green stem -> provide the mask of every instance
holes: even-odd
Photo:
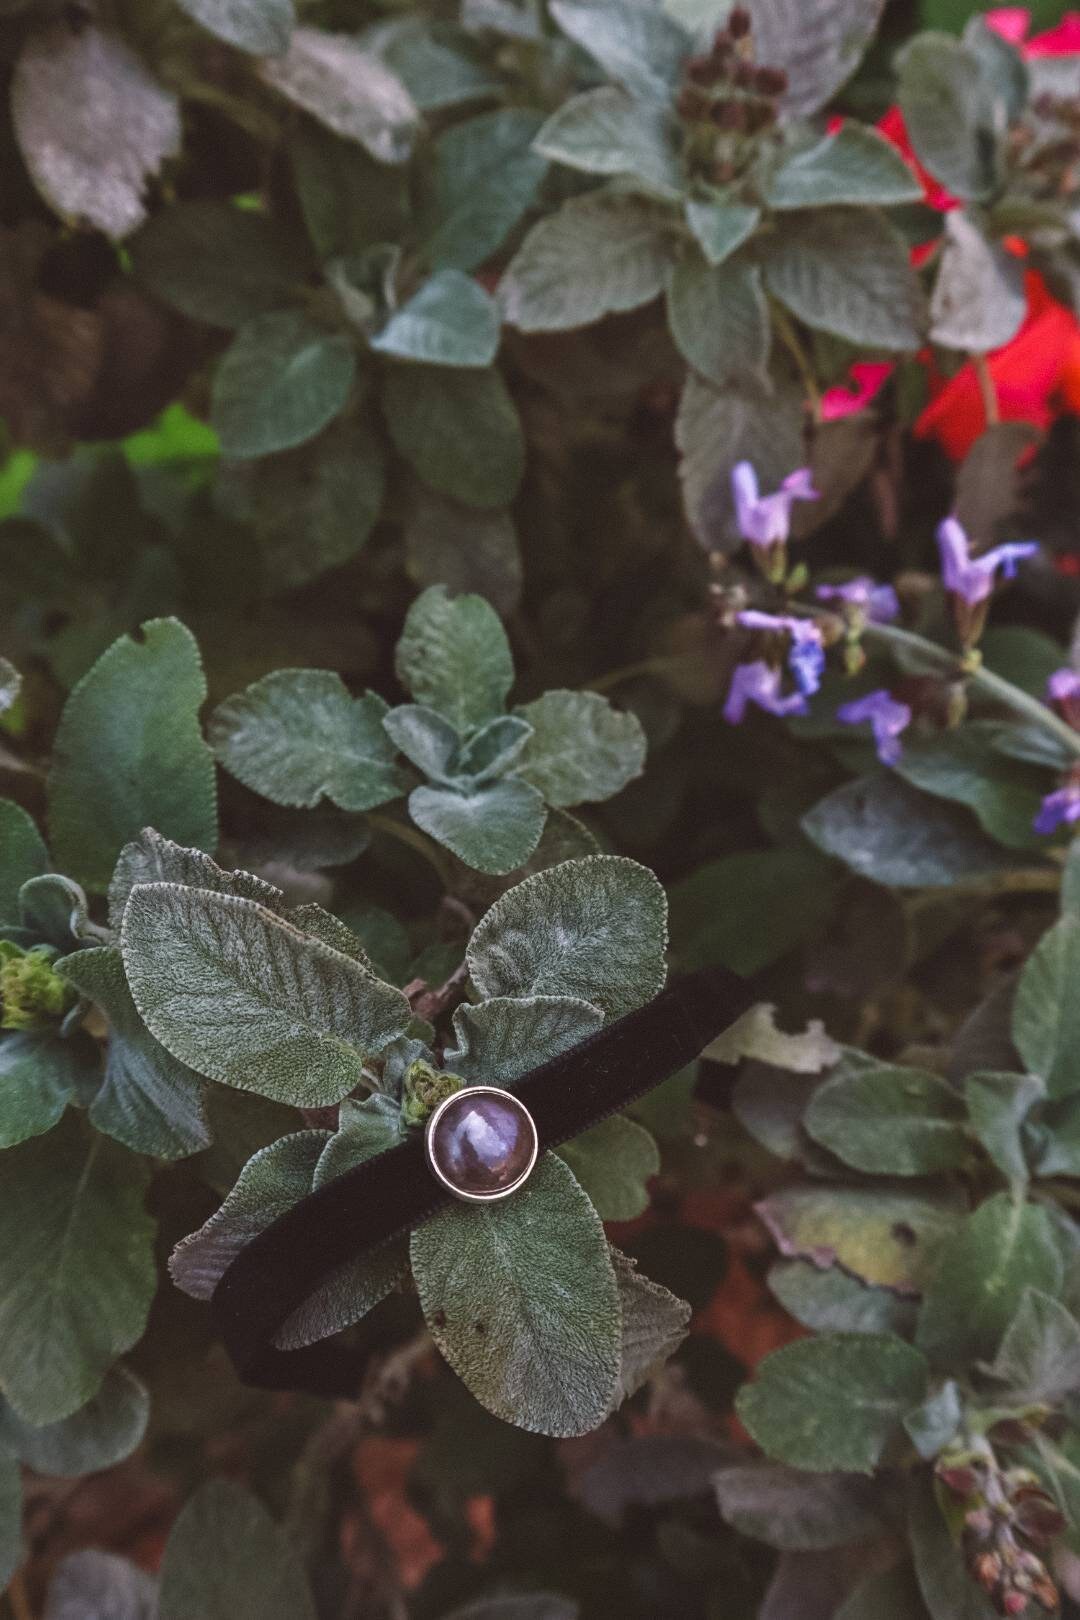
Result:
[[[370,812],[367,819],[374,830],[396,839],[421,855],[430,865],[436,873],[444,890],[449,893],[453,890],[452,871],[433,843],[423,834],[407,823],[398,821],[392,817]]]
[[[770,309],[773,326],[794,360],[810,405],[813,421],[818,424],[821,420],[822,397],[809,360],[786,311],[777,302],[771,301]]]

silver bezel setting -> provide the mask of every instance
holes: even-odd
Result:
[[[430,1116],[425,1127],[425,1149],[428,1165],[437,1180],[455,1197],[464,1202],[485,1204],[502,1200],[520,1190],[535,1168],[539,1151],[538,1133],[532,1115],[518,1096],[502,1088],[485,1085],[470,1085],[453,1093],[442,1101]],[[461,1190],[443,1172],[436,1161],[433,1149],[434,1132],[444,1112],[453,1104],[457,1103],[466,1094],[493,1096],[512,1103],[527,1123],[532,1139],[531,1153],[527,1165],[515,1181],[506,1188],[484,1193],[473,1193]]]

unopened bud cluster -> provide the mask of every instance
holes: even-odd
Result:
[[[2,941],[0,945],[0,1029],[25,1031],[60,1022],[76,1000],[75,992],[53,969],[52,963],[58,953],[49,946],[37,946],[25,951],[11,942]]]
[[[1060,1594],[1040,1554],[1065,1527],[1063,1516],[1035,1476],[1025,1469],[1001,1469],[991,1447],[983,1442],[976,1451],[940,1459],[935,1473],[946,1490],[963,1504],[962,1551],[971,1577],[983,1589],[999,1615],[1017,1617],[1032,1613],[1031,1606],[1048,1613],[1057,1612]]]
[[[785,70],[756,64],[753,59],[750,13],[736,5],[725,27],[717,32],[710,51],[690,58],[685,67],[684,80],[675,105],[680,118],[691,127],[690,154],[707,179],[723,185],[735,179],[742,168],[743,142],[776,125],[779,101],[789,87]]]

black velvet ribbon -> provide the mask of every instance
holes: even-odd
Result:
[[[337,1399],[357,1396],[367,1358],[355,1349],[333,1339],[295,1350],[278,1350],[273,1341],[280,1328],[316,1287],[347,1262],[376,1249],[432,1217],[454,1200],[435,1178],[427,1162],[421,1132],[357,1166],[314,1191],[247,1243],[222,1276],[212,1296],[212,1309],[226,1348],[244,1382],[269,1388],[305,1390]],[[751,1005],[753,999],[743,980],[723,969],[708,969],[677,979],[653,1001],[601,1029],[576,1046],[505,1086],[525,1103],[535,1121],[541,1150],[557,1146],[622,1109],[688,1064]]]

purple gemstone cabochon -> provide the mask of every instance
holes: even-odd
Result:
[[[512,1099],[466,1089],[447,1102],[433,1129],[430,1142],[431,1158],[445,1179],[459,1192],[479,1196],[495,1194],[513,1186],[528,1169],[533,1155],[534,1135],[531,1121],[523,1106]]]

